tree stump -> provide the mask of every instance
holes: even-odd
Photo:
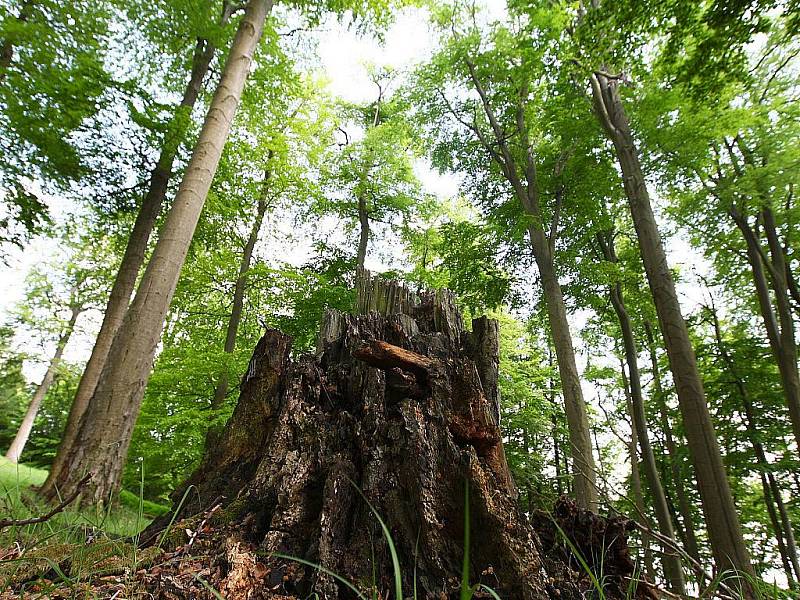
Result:
[[[466,331],[452,295],[446,291],[414,294],[402,286],[376,279],[363,272],[359,278],[359,315],[327,312],[320,333],[317,354],[291,358],[291,339],[276,330],[267,331],[258,344],[243,379],[237,407],[216,444],[208,449],[200,467],[175,495],[177,518],[185,520],[168,535],[167,548],[186,550],[186,535],[204,532],[205,541],[193,547],[213,557],[207,577],[224,598],[321,598],[355,598],[353,592],[333,576],[274,554],[279,553],[312,562],[352,582],[369,597],[395,598],[391,554],[367,499],[387,525],[400,559],[404,594],[411,598],[416,579],[417,598],[458,598],[464,553],[465,484],[469,487],[470,536],[470,583],[484,583],[505,599],[525,600],[561,596],[544,570],[538,537],[516,502],[517,493],[505,459],[498,421],[498,364],[497,323],[483,318],[474,320],[472,332]],[[154,523],[142,538],[153,543],[173,517],[168,515]]]

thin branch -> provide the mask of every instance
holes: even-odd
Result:
[[[49,512],[43,516],[26,519],[17,520],[13,519],[6,519],[0,520],[0,529],[12,526],[18,527],[46,522],[56,515],[64,511],[68,505],[72,503],[80,494],[83,490],[83,486],[90,480],[93,474],[88,472],[77,484],[74,492]]]

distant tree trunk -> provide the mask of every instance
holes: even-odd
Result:
[[[669,509],[650,440],[646,417],[644,400],[638,363],[638,353],[631,320],[625,304],[622,286],[618,281],[610,285],[610,299],[619,323],[630,380],[631,418],[641,452],[645,474],[652,495],[659,532],[667,539],[675,541],[675,535]],[[678,594],[686,594],[684,577],[680,558],[674,549],[664,545],[662,563],[665,577],[670,590]],[[614,245],[613,235],[598,234],[597,239],[607,262],[618,263]]]
[[[794,320],[789,297],[789,283],[787,277],[787,265],[782,247],[778,241],[774,219],[770,209],[762,209],[761,218],[768,238],[771,258],[767,256],[755,231],[744,215],[733,206],[728,212],[744,238],[746,245],[748,262],[750,265],[759,307],[770,347],[777,363],[783,390],[798,450],[800,450],[800,375],[798,371],[798,356],[794,328]],[[770,296],[770,282],[774,293]],[[773,307],[773,296],[777,312]]]
[[[741,411],[749,438],[759,467],[759,471],[765,502],[789,584],[794,588],[796,578],[800,578],[800,567],[792,524],[784,505],[781,490],[775,478],[759,435],[756,420],[756,415],[745,383],[740,375],[733,359],[724,343],[716,306],[709,307],[712,318],[717,349],[729,373],[733,379],[742,403]]]
[[[695,471],[710,542],[717,566],[722,572],[731,569],[749,575],[755,575],[743,536],[716,434],[706,400],[696,360],[656,222],[634,140],[618,89],[618,80],[598,71],[590,76],[597,115],[614,146],[622,173],[624,186],[638,239],[642,258],[658,316],[674,379],[688,444]],[[752,595],[749,583],[745,582],[746,594]]]
[[[72,305],[70,317],[57,343],[55,351],[43,379],[36,389],[25,415],[11,444],[5,456],[9,460],[14,463],[18,462],[31,433],[36,417],[49,388],[53,382],[65,348],[73,332],[77,319],[84,309],[81,305]]]
[[[529,233],[540,275],[561,382],[570,443],[570,453],[573,459],[573,483],[577,502],[580,507],[596,511],[598,506],[598,494],[596,478],[596,466],[593,454],[589,423],[569,326],[566,307],[560,284],[558,280],[549,247],[542,230],[532,227]]]
[[[639,466],[639,444],[637,432],[634,422],[633,407],[630,388],[623,361],[620,360],[620,369],[626,401],[626,407],[631,423],[631,434],[628,444],[628,452],[631,465],[631,485],[636,515],[634,519],[649,526],[649,521],[646,510]],[[647,578],[655,582],[655,570],[651,545],[651,536],[642,533],[643,561]]]
[[[113,340],[123,321],[143,263],[150,238],[166,196],[176,155],[190,123],[190,118],[216,50],[209,40],[198,39],[194,52],[190,77],[182,99],[169,125],[159,158],[150,176],[148,188],[128,239],[125,251],[106,306],[102,323],[75,394],[60,445],[47,479],[41,491],[46,495],[54,495],[55,474],[61,471],[67,452],[75,442],[82,418],[103,371]],[[231,11],[226,1],[220,23],[224,24],[230,19]]]
[[[272,0],[250,0],[240,24],[218,86],[182,182],[135,297],[113,342],[102,374],[81,423],[79,432],[58,472],[53,475],[53,487],[68,494],[85,472],[92,471],[94,476],[80,497],[84,504],[105,502],[118,488],[131,437],[166,316],[192,237],[220,159],[267,16],[272,6]]]
[[[556,413],[556,403],[555,382],[552,377],[549,380],[549,390],[547,395],[553,410],[551,418],[552,428],[552,434],[554,453],[554,460],[556,479],[556,489],[559,497],[564,494],[564,484],[563,480],[564,474],[562,471],[558,421]],[[552,347],[548,339],[548,366],[551,370],[553,366],[553,354]]]
[[[227,327],[224,348],[225,354],[232,354],[235,349],[236,339],[242,314],[248,273],[250,269],[254,249],[257,242],[268,204],[269,183],[270,173],[266,170],[261,197],[259,198],[255,217],[251,227],[250,233],[243,252],[238,275],[235,284],[232,308]],[[218,410],[224,402],[228,392],[229,380],[227,368],[222,373],[215,389],[211,405],[211,410]]]
[[[370,232],[369,214],[367,210],[366,200],[363,192],[358,194],[358,212],[360,229],[359,230],[359,243],[357,255],[357,270],[364,268],[368,247]]]
[[[5,38],[0,45],[0,82],[4,81],[7,75],[7,71],[13,61],[14,49],[14,39],[10,38]],[[30,19],[35,5],[35,0],[24,0],[17,18],[20,23],[25,23]]]
[[[683,522],[683,544],[688,554],[696,563],[701,564],[699,545],[695,532],[695,523],[692,511],[692,506],[684,484],[684,478],[680,469],[677,448],[669,418],[665,395],[662,382],[653,329],[649,322],[645,320],[644,325],[647,339],[655,390],[653,396],[659,410],[661,429],[664,437],[671,477],[675,490],[678,502],[678,511]],[[702,591],[706,582],[700,573],[698,574],[698,583]],[[676,524],[680,524],[676,518]]]
[[[510,145],[507,132],[501,124],[476,71],[474,63],[467,57],[465,63],[475,90],[480,98],[485,116],[491,128],[491,134],[483,133],[478,122],[473,122],[471,127],[490,158],[496,162],[525,213],[532,217],[528,229],[529,241],[539,270],[560,377],[570,441],[569,452],[573,459],[573,467],[575,498],[581,508],[597,511],[599,502],[596,471],[589,420],[583,395],[562,291],[555,268],[553,257],[564,190],[562,186],[555,190],[556,206],[549,230],[545,233],[537,169],[537,161],[530,141],[526,122],[525,90],[520,91],[518,103],[514,108],[517,141],[522,149],[521,157]],[[563,167],[560,162],[555,169],[558,175]]]

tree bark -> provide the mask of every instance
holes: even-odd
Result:
[[[620,369],[626,401],[626,407],[631,423],[631,434],[627,445],[631,469],[631,487],[636,515],[635,519],[650,527],[649,519],[646,510],[639,466],[639,444],[637,430],[634,424],[633,406],[631,396],[631,392],[623,361],[620,361]],[[655,570],[651,545],[651,536],[642,533],[642,538],[644,571],[649,579],[655,581]]]
[[[581,508],[597,511],[599,502],[596,471],[589,421],[581,387],[563,294],[555,269],[553,257],[558,226],[558,216],[563,198],[563,188],[555,189],[556,205],[549,233],[544,232],[536,161],[529,138],[525,115],[524,90],[520,91],[518,104],[515,108],[515,129],[519,144],[523,150],[523,158],[517,158],[509,145],[508,137],[476,72],[475,66],[468,57],[465,62],[473,85],[480,98],[482,107],[491,129],[491,134],[484,133],[477,122],[468,125],[488,154],[498,165],[525,213],[532,217],[528,230],[530,244],[539,270],[560,375],[570,441],[569,452],[573,459],[574,490],[577,503]]]
[[[695,524],[692,512],[692,506],[684,485],[684,479],[679,466],[679,458],[669,417],[662,381],[653,331],[649,322],[645,320],[644,325],[647,339],[653,377],[654,392],[653,397],[658,407],[662,432],[664,437],[671,477],[675,490],[678,502],[678,511],[683,522],[683,540],[687,553],[694,559],[697,564],[702,564],[700,554],[698,541],[695,532]],[[701,574],[698,578],[698,583],[702,591],[705,581]],[[676,516],[675,523],[681,525]]]
[[[603,581],[608,597],[623,597],[634,568],[627,553],[625,519],[606,520],[561,501],[552,516],[536,516],[547,537],[540,540],[518,505],[516,488],[507,466],[490,390],[497,375],[497,344],[485,343],[498,329],[484,317],[473,321],[473,332],[466,332],[453,296],[448,291],[412,293],[396,284],[367,279],[359,283],[359,307],[374,307],[355,316],[329,311],[324,318],[317,355],[290,359],[291,340],[280,332],[268,331],[258,345],[242,382],[239,402],[217,444],[207,450],[200,467],[174,495],[176,513],[157,519],[141,537],[146,545],[157,543],[164,528],[177,519],[165,544],[168,550],[181,543],[184,530],[204,530],[195,524],[208,517],[211,526],[187,552],[209,563],[210,583],[226,598],[353,598],[341,582],[320,571],[274,555],[275,551],[307,560],[354,583],[368,597],[396,598],[392,556],[377,524],[376,515],[385,523],[396,549],[405,598],[416,588],[419,598],[457,598],[465,550],[465,502],[469,501],[469,583],[486,582],[503,598],[526,600],[553,597],[581,599],[579,567],[553,526],[553,518],[593,565],[606,564]]]
[[[575,356],[572,338],[567,317],[566,306],[549,249],[542,247],[544,232],[531,229],[530,236],[532,241],[536,239],[534,254],[539,270],[561,382],[570,443],[570,453],[573,459],[573,482],[576,500],[581,508],[597,511],[598,506],[598,497],[596,477],[596,467],[593,454],[588,418]]]
[[[792,524],[784,505],[781,490],[774,475],[758,432],[755,412],[745,382],[740,375],[734,361],[724,343],[720,324],[716,308],[712,305],[709,309],[712,319],[717,350],[734,382],[742,404],[741,412],[750,441],[759,467],[759,471],[765,502],[790,587],[795,587],[795,579],[800,577],[800,567]]]
[[[102,374],[82,420],[75,443],[70,447],[59,471],[53,475],[53,487],[68,494],[83,473],[91,471],[95,475],[80,497],[84,504],[105,502],[118,488],[132,433],[169,306],[197,223],[209,190],[268,14],[273,0],[250,0],[240,24],[218,86],[182,182],[134,299],[112,344]]]
[[[630,411],[633,426],[641,453],[645,474],[652,496],[659,532],[667,539],[675,541],[675,535],[668,505],[650,441],[638,362],[638,351],[634,335],[632,323],[625,304],[622,286],[618,281],[610,285],[610,298],[620,326],[625,356],[630,379]],[[670,590],[678,594],[685,594],[686,590],[680,558],[675,550],[663,544],[663,553],[662,564],[666,581]],[[606,260],[613,263],[618,262],[614,247],[613,237],[598,235],[598,239]]]
[[[596,113],[614,146],[622,173],[624,186],[635,227],[642,257],[673,374],[691,458],[694,466],[709,538],[717,567],[722,571],[732,570],[751,576],[755,575],[745,543],[711,416],[706,402],[702,383],[691,343],[652,208],[645,180],[627,117],[618,90],[618,81],[603,73],[594,73],[591,78]],[[749,584],[745,582],[746,594],[752,595]]]
[[[159,158],[150,176],[148,187],[129,237],[123,257],[108,299],[102,323],[75,394],[60,445],[47,479],[40,492],[47,497],[55,497],[55,475],[61,471],[68,451],[76,442],[76,437],[84,414],[104,368],[113,341],[123,321],[143,263],[150,238],[165,200],[177,152],[189,126],[191,113],[196,103],[216,50],[209,40],[198,39],[194,52],[190,76],[182,99],[169,125]],[[229,20],[231,12],[228,3],[225,3],[220,21],[221,26]]]
[[[800,451],[800,375],[798,371],[798,356],[794,328],[794,321],[789,296],[786,264],[783,249],[778,242],[774,219],[769,209],[762,210],[763,224],[768,236],[771,260],[767,256],[756,233],[745,216],[734,207],[730,207],[729,213],[744,239],[760,311],[769,343],[776,361],[797,447]],[[774,293],[770,296],[770,282]],[[773,296],[777,312],[773,307]]]
[[[77,320],[84,308],[78,305],[73,305],[70,309],[70,317],[57,343],[54,355],[42,380],[37,387],[13,441],[5,455],[7,459],[14,463],[18,462],[32,431],[36,417],[49,388],[53,382],[65,348],[71,338]]]
[[[232,309],[227,326],[224,350],[225,354],[232,354],[235,349],[237,334],[242,315],[248,273],[250,269],[254,249],[257,242],[265,214],[268,206],[269,180],[270,171],[266,170],[262,194],[258,201],[256,214],[243,252],[238,275],[235,283]],[[211,410],[219,410],[228,394],[229,382],[228,368],[224,368],[219,381],[215,388],[211,406]]]

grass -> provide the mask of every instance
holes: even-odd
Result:
[[[115,536],[133,536],[149,523],[150,519],[169,511],[167,507],[142,499],[136,494],[123,490],[120,495],[119,503],[104,511],[90,510],[80,511],[71,506],[47,523],[25,528],[21,531],[11,528],[0,533],[0,546],[10,534],[17,538],[21,535],[30,536],[46,530],[57,538],[73,538],[69,531],[77,527],[99,529],[107,534]],[[15,464],[0,456],[0,512],[13,518],[21,519],[44,514],[46,510],[37,499],[30,487],[44,483],[48,473],[46,470],[22,464]]]

